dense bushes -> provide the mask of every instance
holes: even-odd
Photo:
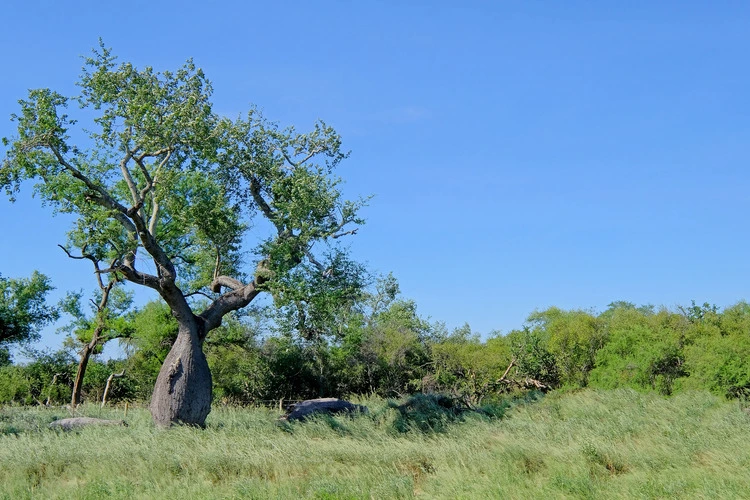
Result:
[[[625,388],[669,394],[689,389],[706,389],[726,397],[750,397],[750,304],[741,302],[722,311],[707,304],[669,310],[617,302],[601,313],[553,308],[532,313],[524,328],[505,335],[494,333],[484,340],[467,325],[449,332],[441,323],[430,324],[419,317],[414,302],[395,299],[393,293],[388,300],[377,299],[371,306],[348,311],[326,335],[304,337],[292,331],[275,330],[243,318],[231,318],[208,338],[204,347],[213,374],[215,399],[227,403],[252,404],[354,394],[374,394],[391,399],[416,393],[442,394],[472,409],[499,399],[502,394],[527,387],[572,387]],[[126,376],[113,385],[109,399],[148,400],[159,367],[176,333],[176,324],[165,307],[153,302],[131,319],[137,333],[126,341],[127,359],[91,362],[84,383],[84,400],[100,400],[107,376],[125,369]],[[34,353],[30,362],[19,366],[0,362],[0,403],[66,403],[69,399],[75,363],[70,353]]]

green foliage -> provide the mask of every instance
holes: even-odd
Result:
[[[432,394],[419,394],[409,397],[403,404],[390,403],[391,407],[399,410],[399,416],[394,423],[396,430],[403,433],[413,431],[428,433],[445,431],[449,425],[463,420],[463,414],[466,408],[461,406],[458,402],[447,396]]]
[[[750,487],[749,417],[736,404],[704,392],[689,392],[668,398],[626,390],[605,391],[585,390],[562,394],[551,394],[534,404],[516,404],[505,410],[506,418],[495,420],[470,411],[450,423],[450,408],[421,407],[429,415],[448,413],[441,432],[398,432],[395,425],[401,413],[378,398],[357,401],[370,407],[370,415],[322,418],[285,427],[277,425],[278,412],[260,408],[215,407],[202,430],[179,426],[167,433],[154,429],[146,410],[132,404],[126,418],[129,427],[89,428],[63,435],[46,428],[52,420],[71,416],[65,409],[0,407],[0,493],[11,498],[423,498],[745,498]],[[101,409],[96,405],[82,405],[80,415],[121,420],[125,416],[122,405]]]
[[[7,348],[0,348],[0,367],[6,366],[11,364],[12,360],[10,352]]]
[[[440,336],[430,344],[432,364],[432,373],[425,381],[424,390],[447,393],[473,407],[479,406],[485,397],[493,394],[498,390],[497,381],[502,377],[512,358],[510,345],[504,337],[497,335],[490,337],[486,342],[482,342],[477,334],[472,334],[469,324],[455,330],[449,335]]]
[[[675,382],[689,373],[685,370],[684,346],[689,336],[690,322],[686,316],[663,309],[655,313],[652,309],[644,308],[637,309],[631,305],[613,304],[601,317],[604,329],[607,333],[608,343],[597,353],[597,366],[590,376],[592,385],[608,388],[621,387],[630,387],[638,389],[655,389],[664,394],[669,394],[673,391]]]
[[[354,233],[364,221],[357,213],[367,200],[345,200],[335,170],[349,154],[341,149],[341,138],[333,128],[320,121],[307,134],[269,122],[255,109],[234,121],[220,117],[211,109],[211,85],[202,71],[190,60],[176,71],[160,71],[119,62],[102,41],[86,61],[78,83],[79,95],[72,99],[49,89],[31,90],[12,119],[17,123],[16,135],[2,140],[8,148],[0,170],[0,184],[12,198],[25,180],[35,180],[34,191],[53,210],[75,215],[68,244],[88,251],[95,259],[112,263],[104,272],[117,279],[155,288],[185,326],[195,317],[185,311],[203,307],[200,338],[221,324],[222,316],[247,306],[260,291],[269,292],[295,329],[308,341],[330,334],[332,320],[360,299],[369,277],[338,245],[339,238]],[[81,108],[80,116],[91,120],[80,124],[65,111],[73,102]],[[154,275],[137,268],[145,253],[153,260]],[[208,302],[191,300],[197,292],[209,298]],[[86,324],[72,328],[85,337]],[[74,316],[81,311],[69,303]],[[256,259],[248,268],[247,255]]]
[[[38,330],[58,318],[58,312],[56,308],[48,306],[45,301],[46,294],[53,289],[47,277],[35,271],[29,279],[16,279],[0,277],[0,345],[14,343],[28,343],[38,338]]]
[[[280,329],[285,332],[294,332],[309,341],[320,340],[325,337],[340,337],[341,332],[338,327],[363,299],[368,282],[368,276],[364,267],[348,258],[344,251],[334,251],[326,256],[322,263],[299,265],[272,285],[275,302],[278,308],[277,317]]]
[[[527,320],[530,325],[532,331],[536,331],[539,338],[545,339],[546,347],[555,359],[558,373],[562,384],[581,386],[587,385],[589,373],[594,367],[597,351],[604,345],[606,338],[598,320],[593,314],[582,310],[564,311],[554,307],[542,311],[537,311],[531,314]]]
[[[63,332],[67,332],[70,336],[72,347],[91,342],[95,330],[99,329],[100,340],[95,353],[99,353],[101,349],[109,340],[128,337],[132,334],[133,327],[123,315],[130,307],[132,303],[132,293],[125,290],[115,285],[109,292],[107,302],[101,310],[98,309],[102,299],[102,290],[97,290],[89,303],[90,312],[85,312],[81,304],[83,292],[69,292],[60,304],[61,311],[66,313],[72,318],[69,323],[59,329]]]
[[[27,354],[33,359],[24,365],[9,365],[0,367],[0,404],[12,403],[29,405],[36,404],[58,404],[69,401],[75,369],[74,359],[65,351],[49,352],[28,350]]]
[[[696,335],[692,344],[685,347],[685,370],[690,373],[690,378],[685,381],[685,386],[693,388],[697,387],[706,388],[729,397],[747,397],[750,393],[750,332],[750,305],[744,301],[726,309],[721,313],[705,314],[701,316],[695,325],[703,333]]]
[[[132,313],[128,319],[129,324],[133,331],[129,338],[123,340],[126,351],[129,355],[127,359],[126,369],[130,378],[136,381],[135,393],[139,399],[146,399],[150,398],[154,383],[162,364],[178,334],[178,325],[168,306],[160,301],[151,301],[140,309]]]
[[[558,372],[558,367],[554,355],[547,349],[545,340],[539,330],[524,329],[511,331],[508,335],[508,341],[511,345],[511,351],[515,364],[520,375],[537,380],[550,387],[558,386],[560,378]]]
[[[351,362],[360,364],[362,368],[360,392],[374,392],[386,396],[393,396],[411,392],[419,387],[424,373],[423,367],[429,361],[429,354],[425,343],[429,330],[428,324],[417,315],[416,305],[413,301],[393,300],[380,311],[375,310],[358,331],[352,331],[345,345],[349,349]]]

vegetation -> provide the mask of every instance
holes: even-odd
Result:
[[[750,489],[750,416],[736,404],[704,392],[687,392],[671,398],[621,389],[612,391],[588,390],[550,395],[538,402],[515,402],[500,419],[469,412],[461,421],[444,420],[441,428],[426,432],[417,426],[400,429],[401,412],[380,399],[360,400],[372,409],[367,416],[318,418],[304,423],[278,425],[278,411],[217,406],[207,420],[205,431],[182,426],[165,433],[154,428],[145,409],[129,410],[126,428],[90,428],[62,434],[45,428],[53,418],[69,416],[63,409],[0,409],[0,482],[5,498],[241,498],[504,498],[744,498]],[[84,406],[78,411],[91,416],[122,418],[124,409]],[[440,420],[440,415],[423,405],[411,418]]]
[[[474,409],[530,389],[591,388],[612,389],[625,388],[668,395],[691,390],[704,390],[726,398],[746,399],[750,393],[750,306],[743,301],[722,311],[712,305],[692,306],[672,311],[617,302],[600,314],[582,310],[566,311],[555,308],[533,312],[524,328],[502,335],[495,333],[483,339],[466,325],[449,332],[444,325],[421,319],[414,303],[399,296],[397,282],[387,276],[351,307],[337,313],[336,328],[308,339],[284,322],[287,310],[250,309],[244,316],[231,316],[205,341],[204,350],[213,375],[215,401],[225,404],[253,405],[321,397],[344,397],[368,394],[395,399],[416,393],[442,394]],[[125,377],[117,381],[110,396],[112,401],[148,402],[153,384],[180,328],[166,304],[155,301],[122,318],[127,357],[104,362],[94,357],[81,387],[83,400],[98,400],[108,375],[125,370]],[[33,361],[25,365],[0,366],[0,404],[66,403],[72,391],[76,364],[69,349],[56,353],[30,351]]]
[[[106,343],[117,338],[125,338],[131,334],[131,328],[121,314],[131,306],[132,294],[128,294],[119,287],[116,275],[110,275],[106,278],[102,277],[99,259],[93,253],[86,253],[86,245],[80,256],[74,256],[65,250],[69,257],[76,259],[87,259],[93,263],[98,289],[91,301],[93,315],[86,315],[81,304],[82,292],[69,294],[62,303],[62,309],[74,319],[64,329],[70,333],[65,342],[78,352],[79,360],[73,384],[71,404],[74,407],[81,402],[83,382],[89,361],[92,355],[101,351]]]
[[[38,330],[58,318],[58,310],[45,302],[46,294],[53,289],[48,277],[35,271],[30,278],[26,279],[5,278],[0,275],[0,366],[11,361],[7,348],[11,344],[26,344],[38,339]]]

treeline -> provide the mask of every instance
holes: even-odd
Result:
[[[682,390],[705,389],[729,398],[750,396],[750,304],[742,302],[722,310],[708,304],[670,309],[614,302],[604,312],[552,308],[531,313],[524,328],[504,334],[494,333],[483,339],[467,325],[450,331],[441,323],[431,323],[420,317],[414,302],[397,297],[397,285],[391,281],[357,306],[337,313],[325,331],[295,332],[294,321],[280,317],[268,324],[268,311],[254,310],[242,317],[231,317],[206,340],[205,351],[213,376],[215,401],[236,404],[267,404],[272,401],[363,394],[397,397],[418,392],[442,393],[476,406],[509,392],[532,388],[551,389],[562,387],[634,388],[668,395]],[[128,317],[128,337],[120,340],[127,355],[123,360],[90,361],[83,384],[83,400],[100,401],[108,376],[124,370],[126,376],[115,379],[108,400],[148,400],[161,365],[177,333],[177,325],[166,305],[154,301]],[[31,362],[0,366],[0,404],[63,404],[69,402],[78,359],[71,344],[56,353],[30,352]]]

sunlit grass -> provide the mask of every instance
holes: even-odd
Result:
[[[538,402],[515,405],[502,420],[473,415],[442,425],[439,431],[421,430],[418,425],[406,432],[399,412],[381,400],[367,400],[371,413],[354,417],[319,418],[305,423],[279,424],[275,410],[214,407],[205,429],[179,428],[163,431],[155,429],[145,408],[129,409],[126,427],[89,428],[67,434],[46,429],[52,419],[70,416],[66,410],[4,408],[0,412],[0,497],[7,498],[580,498],[749,498],[750,486],[750,417],[736,404],[705,393],[689,393],[670,398],[621,390],[617,391],[587,391],[550,395]],[[101,410],[93,406],[80,410],[87,416],[123,418],[123,408]]]

